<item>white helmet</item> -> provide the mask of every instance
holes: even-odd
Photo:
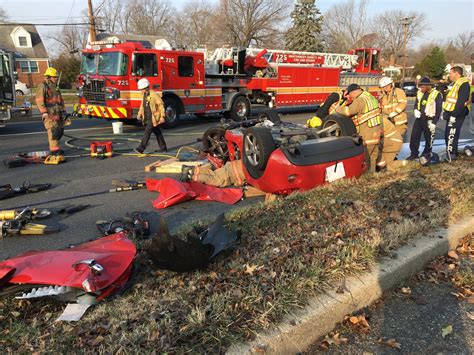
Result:
[[[150,86],[150,84],[148,80],[149,79],[143,78],[139,80],[137,84],[139,90],[145,89],[146,88]]]
[[[388,85],[393,84],[393,82],[392,78],[388,77],[383,77],[380,79],[379,86],[381,88],[382,88]]]

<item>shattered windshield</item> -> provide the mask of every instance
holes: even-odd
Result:
[[[83,54],[81,64],[81,74],[95,74],[111,76],[123,76],[127,74],[128,64],[128,56],[122,53],[118,52],[105,52],[103,53],[93,53]]]

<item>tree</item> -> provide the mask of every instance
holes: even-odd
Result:
[[[122,25],[123,29],[127,29],[125,33],[129,33],[143,35],[148,35],[161,36],[165,38],[169,35],[173,23],[172,19],[175,18],[177,11],[167,0],[137,0],[130,3],[125,10],[129,15],[127,22]]]
[[[417,74],[428,76],[432,79],[441,79],[445,73],[445,69],[447,64],[443,50],[439,47],[435,46],[429,54],[420,62],[416,64],[414,72]]]
[[[0,22],[4,22],[8,20],[9,17],[7,11],[4,9],[0,7]]]
[[[279,44],[280,39],[284,31],[281,31],[282,24],[287,15],[287,1],[283,0],[220,0],[219,13],[221,32],[226,42],[231,45],[249,47],[251,43],[259,46],[272,47]]]
[[[474,31],[469,31],[462,33],[458,34],[455,38],[450,39],[445,49],[445,52],[448,62],[463,63],[470,63],[471,59],[474,54]]]
[[[70,89],[73,85],[76,80],[78,74],[80,69],[80,60],[76,56],[66,53],[62,53],[56,58],[52,60],[52,66],[60,71],[61,77],[60,87]]]
[[[350,49],[354,48],[366,33],[367,25],[367,10],[369,2],[368,0],[361,0],[357,2],[354,0],[347,0],[332,6],[325,15],[325,18],[323,30],[327,39],[327,49],[331,52],[345,52]]]
[[[407,28],[407,43],[421,36],[427,27],[424,13],[410,12],[406,12],[402,10],[390,10],[374,17],[370,27],[372,31],[378,34],[378,39],[377,44],[386,58],[393,54],[395,58],[403,56],[404,42],[404,27],[402,24],[402,19],[409,18],[409,24]]]
[[[292,22],[292,26],[286,33],[286,48],[290,50],[315,52],[322,51],[323,47],[321,39],[321,35],[323,18],[319,9],[316,7],[315,0],[298,0],[291,14]]]

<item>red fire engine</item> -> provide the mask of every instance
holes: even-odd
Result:
[[[316,53],[235,48],[219,48],[208,58],[201,52],[155,49],[138,42],[118,43],[114,41],[90,42],[83,52],[78,85],[79,104],[74,106],[74,113],[93,117],[126,120],[135,118],[142,98],[136,82],[145,76],[150,82],[152,89],[161,94],[166,106],[167,127],[176,126],[181,114],[193,113],[199,116],[214,113],[223,113],[235,120],[241,120],[250,115],[251,104],[264,104],[271,107],[305,106],[319,104],[332,92],[355,82],[371,91],[376,91],[380,73],[379,66],[380,50],[371,48],[357,49],[347,54]]]

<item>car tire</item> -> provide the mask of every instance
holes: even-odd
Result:
[[[324,118],[323,121],[322,130],[332,125],[337,125],[336,129],[331,136],[352,136],[357,134],[357,129],[355,125],[352,120],[348,117],[336,114],[331,114]]]
[[[277,110],[269,108],[266,108],[259,114],[258,119],[262,121],[267,120],[268,120],[275,124],[280,124],[281,122],[279,114],[278,114]]]
[[[228,111],[226,116],[230,118],[236,122],[240,122],[250,117],[251,107],[249,99],[245,96],[242,95],[237,97],[233,100],[232,105],[230,111]]]
[[[165,97],[163,101],[164,101],[166,122],[163,124],[163,128],[168,129],[173,128],[177,126],[179,122],[179,118],[180,112],[179,104],[175,98],[171,97]]]
[[[202,142],[204,151],[209,153],[223,160],[227,161],[229,157],[229,153],[227,144],[227,140],[225,139],[226,127],[211,127],[207,129],[203,135]]]
[[[270,130],[264,127],[250,127],[244,135],[243,149],[242,156],[244,166],[252,178],[259,179],[263,174],[267,165],[269,157],[277,147]]]
[[[17,97],[18,96],[24,96],[24,95],[23,91],[19,90],[17,90],[15,92]]]

